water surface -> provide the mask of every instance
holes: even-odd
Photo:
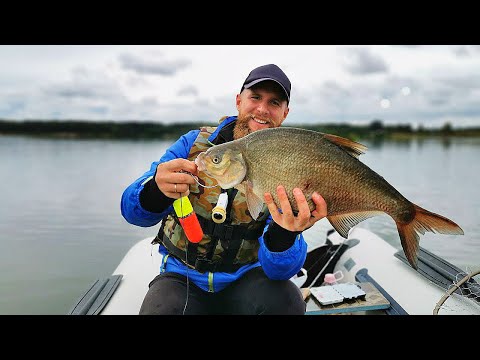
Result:
[[[0,290],[0,314],[66,314],[78,298],[96,279],[110,275],[131,246],[139,240],[156,234],[158,226],[143,228],[128,224],[120,214],[120,198],[125,187],[150,168],[151,163],[159,159],[171,142],[159,141],[73,140],[46,139],[17,136],[0,136]],[[465,231],[465,236],[452,236],[427,233],[421,240],[422,246],[462,268],[480,266],[480,198],[478,188],[480,169],[480,139],[453,139],[449,141],[430,140],[401,142],[367,143],[369,150],[359,158],[381,175],[411,201],[422,207],[445,216],[457,222]],[[366,220],[359,225],[370,229],[400,250],[400,244],[396,228],[391,218],[385,215]]]

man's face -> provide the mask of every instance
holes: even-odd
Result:
[[[234,139],[240,138],[254,131],[268,128],[279,127],[288,115],[289,110],[288,105],[283,92],[279,85],[272,81],[264,81],[248,89],[244,89],[236,98],[236,103],[238,111],[238,116],[234,130]]]

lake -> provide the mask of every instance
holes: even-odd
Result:
[[[133,181],[149,169],[152,162],[158,160],[172,141],[81,140],[36,138],[20,136],[0,136],[0,290],[0,314],[66,314],[81,295],[96,279],[110,275],[131,246],[143,238],[154,236],[159,227],[142,228],[128,224],[120,214],[120,199],[124,189]],[[427,233],[421,238],[420,245],[463,269],[476,269],[480,264],[480,204],[479,188],[480,162],[480,138],[453,138],[386,142],[362,142],[370,148],[359,159],[383,177],[409,200],[426,209],[450,218],[463,228],[465,236],[454,236]],[[370,229],[398,249],[402,248],[393,219],[385,215],[372,218],[357,225]]]

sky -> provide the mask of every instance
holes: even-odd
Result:
[[[440,127],[448,122],[455,128],[480,126],[480,45],[28,45],[0,45],[0,119],[15,120],[76,120],[156,122],[169,124],[177,122],[215,122],[225,115],[236,115],[235,97],[249,72],[257,66],[273,63],[282,68],[292,82],[290,112],[283,125],[334,123],[367,124],[379,119],[385,124],[410,124],[414,127]]]

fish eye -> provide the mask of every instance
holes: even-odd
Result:
[[[220,158],[218,156],[214,156],[212,159],[212,161],[215,165],[216,164],[220,163]]]

